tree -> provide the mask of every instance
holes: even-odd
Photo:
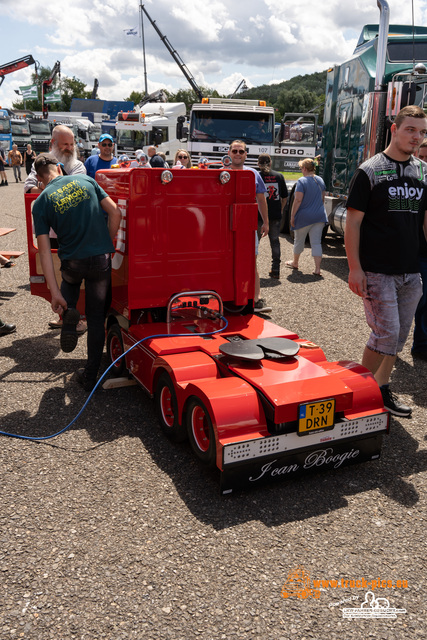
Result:
[[[324,99],[321,98],[313,92],[303,88],[302,89],[284,90],[279,94],[276,104],[280,114],[281,119],[286,112],[295,113],[304,113],[316,107]]]
[[[61,79],[61,92],[62,102],[57,104],[57,109],[53,110],[64,111],[70,111],[71,103],[73,98],[87,99],[92,97],[92,91],[85,90],[86,86],[87,85],[74,76],[70,78],[66,76]]]
[[[180,88],[176,93],[167,92],[169,102],[184,102],[188,111],[189,111],[194,103],[199,103],[200,100],[196,93],[193,89],[184,89]],[[204,97],[222,97],[217,91],[207,87],[199,87]]]
[[[133,90],[128,98],[124,98],[124,101],[128,101],[133,102],[135,106],[139,104],[145,96],[145,92],[134,91]]]

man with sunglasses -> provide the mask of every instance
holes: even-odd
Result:
[[[268,211],[266,197],[267,189],[259,173],[254,169],[244,164],[247,157],[246,143],[241,140],[234,140],[230,145],[228,153],[231,159],[231,164],[229,168],[235,170],[248,170],[253,172],[255,181],[256,191],[256,200],[258,205],[258,209],[262,219],[262,224],[259,232],[261,238],[267,236],[269,231],[269,226]],[[260,298],[260,282],[258,270],[256,265],[255,276],[254,309],[255,313],[267,313],[272,311],[272,307],[267,305],[264,300]],[[255,231],[255,253],[258,254],[258,235]]]
[[[109,169],[111,165],[117,163],[117,159],[114,155],[114,142],[112,137],[108,134],[102,134],[99,139],[98,145],[99,153],[88,158],[85,163],[86,172],[90,177],[95,178],[95,175],[98,170]]]

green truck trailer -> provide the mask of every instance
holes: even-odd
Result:
[[[377,0],[380,11],[379,25],[364,25],[353,55],[348,61],[328,69],[321,144],[318,152],[320,156],[319,173],[325,181],[326,191],[325,205],[330,226],[337,233],[343,235],[345,230],[346,202],[351,179],[359,165],[368,158],[385,149],[390,139],[390,127],[399,110],[410,103],[424,107],[426,102],[427,82],[427,27],[389,24],[389,6],[385,0]],[[284,220],[285,231],[289,220]]]

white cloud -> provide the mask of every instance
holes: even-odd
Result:
[[[328,0],[326,5],[318,0],[305,0],[304,4],[285,2],[281,0],[247,0],[243,3],[231,3],[224,0],[214,0],[203,4],[188,0],[172,3],[168,0],[146,0],[145,5],[152,18],[176,50],[197,82],[231,94],[242,77],[254,85],[271,83],[272,79],[287,79],[297,74],[323,70],[335,63],[340,63],[351,55],[363,24],[378,22],[379,12],[375,0],[357,0],[344,6],[341,0]],[[30,53],[44,66],[51,66],[60,59],[62,74],[79,78],[91,88],[95,77],[100,80],[99,97],[121,99],[133,90],[143,88],[142,39],[125,35],[124,30],[139,25],[139,2],[135,0],[47,0],[41,4],[33,0],[2,0],[2,42],[3,58],[14,59]],[[150,89],[165,87],[171,90],[188,87],[187,81],[145,16],[144,20],[148,81]],[[6,104],[17,97],[12,90],[28,82],[33,68],[7,76],[0,90],[0,102]],[[389,0],[392,23],[411,23],[411,5],[397,0]],[[427,0],[419,0],[415,8],[417,24],[424,24],[427,19]]]

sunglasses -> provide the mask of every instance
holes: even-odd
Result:
[[[101,143],[101,146],[104,147],[111,147],[114,145],[110,142],[108,143]]]
[[[178,159],[188,159],[188,156],[186,155],[178,155]]]
[[[238,154],[243,155],[247,153],[247,151],[242,149],[231,149],[231,153],[236,154]]]

